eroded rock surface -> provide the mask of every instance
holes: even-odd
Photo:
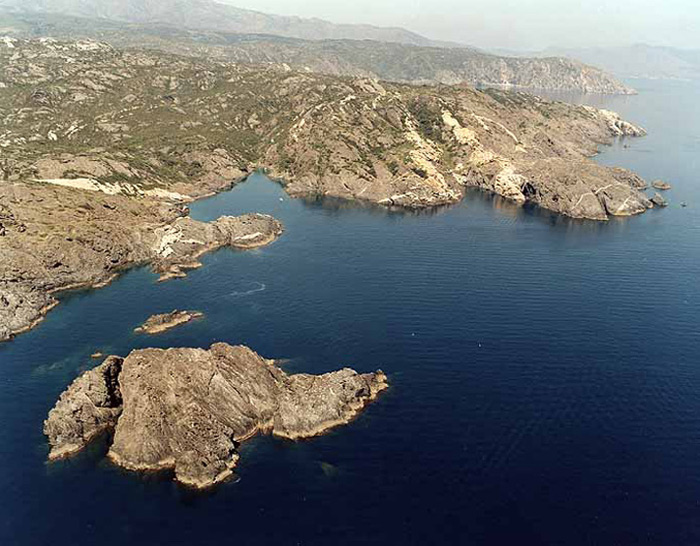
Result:
[[[175,310],[169,313],[154,315],[150,317],[140,326],[135,329],[135,333],[143,333],[153,335],[161,333],[177,327],[204,316],[203,313],[196,311],[183,311]]]
[[[16,41],[14,49],[0,48],[0,62],[6,69],[6,87],[0,91],[6,106],[0,144],[7,156],[0,178],[34,180],[46,184],[77,186],[96,193],[154,197],[178,203],[220,190],[257,167],[267,168],[295,196],[328,196],[395,206],[417,208],[458,202],[470,185],[483,188],[518,202],[531,201],[565,215],[599,220],[615,214],[633,214],[645,211],[645,198],[611,169],[591,166],[588,157],[614,138],[642,136],[644,131],[611,111],[548,101],[527,94],[492,90],[480,91],[464,86],[413,86],[300,72],[284,66],[255,66],[176,56],[145,50],[121,51],[95,41],[67,42],[44,39]]]
[[[71,455],[79,451],[100,434],[114,428],[122,410],[122,398],[118,379],[122,369],[123,359],[111,355],[99,366],[86,372],[76,379],[62,395],[45,422],[44,432],[50,439],[52,446],[50,458],[55,459]]]
[[[245,250],[255,248],[269,244],[282,234],[283,230],[282,224],[271,216],[262,214],[248,214],[238,217],[222,217],[213,222],[207,223],[194,220],[188,217],[179,218],[171,224],[156,230],[155,255],[153,259],[153,269],[161,274],[161,281],[185,276],[185,270],[197,268],[202,265],[197,259],[203,254],[224,246]]]
[[[114,439],[107,456],[117,464],[131,470],[150,470],[173,469],[176,480],[189,486],[200,488],[211,486],[230,476],[238,458],[238,444],[258,433],[270,433],[276,436],[293,439],[313,437],[351,420],[387,386],[386,376],[380,371],[362,375],[348,368],[318,376],[303,374],[288,375],[271,361],[264,359],[247,347],[216,344],[209,349],[149,349],[134,351],[124,360],[111,356],[103,364],[79,377],[63,394],[45,422],[44,429],[51,447],[50,458],[54,459],[69,455],[81,449],[101,431],[114,430]]]

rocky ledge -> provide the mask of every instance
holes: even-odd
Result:
[[[247,347],[216,344],[209,349],[148,349],[135,351],[125,358],[110,356],[99,366],[78,377],[62,395],[44,423],[44,430],[51,447],[49,458],[55,460],[78,452],[101,433],[114,432],[108,456],[111,461],[127,469],[138,471],[173,470],[176,481],[191,487],[205,488],[219,483],[231,475],[239,457],[237,451],[239,444],[261,432],[293,440],[312,437],[349,422],[387,386],[386,376],[380,371],[363,375],[347,368],[322,375],[288,374]]]
[[[141,333],[153,335],[161,333],[177,327],[204,316],[203,313],[196,311],[185,311],[175,310],[171,312],[163,314],[157,314],[150,317],[140,326],[133,330],[137,333]]]

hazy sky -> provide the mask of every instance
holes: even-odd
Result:
[[[692,48],[700,48],[700,0],[478,0],[276,0],[219,0],[241,7],[279,14],[321,18],[336,22],[366,23],[384,26],[401,26],[435,39],[456,41],[482,47],[495,47],[525,49],[541,49],[550,46],[624,45],[642,43]]]

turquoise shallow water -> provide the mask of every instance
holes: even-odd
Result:
[[[457,206],[421,214],[403,214],[333,202],[311,203],[289,199],[279,186],[258,174],[228,193],[194,204],[191,214],[200,220],[258,210],[273,214],[285,223],[286,234],[271,246],[250,252],[219,251],[204,258],[205,266],[184,279],[158,285],[148,269],[133,270],[102,290],[69,294],[37,329],[0,348],[0,544],[161,544],[423,544],[697,544],[700,539],[700,187],[700,116],[697,85],[636,81],[640,96],[603,99],[602,103],[650,129],[648,138],[618,143],[598,157],[601,162],[631,167],[647,178],[664,177],[674,184],[668,209],[604,224],[572,221],[475,192]],[[237,479],[203,495],[174,486],[167,476],[144,476],[123,472],[104,461],[104,444],[70,461],[47,465],[42,420],[68,382],[93,364],[88,355],[97,350],[121,355],[141,346],[207,346],[216,341],[247,344],[267,357],[288,359],[287,370],[320,373],[347,365],[362,371],[383,368],[392,388],[354,422],[320,438],[296,444],[261,437],[244,445]],[[208,317],[153,339],[133,335],[132,329],[150,315],[175,308],[202,309]]]

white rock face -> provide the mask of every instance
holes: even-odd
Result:
[[[101,183],[96,180],[88,178],[77,178],[73,179],[35,179],[34,181],[60,186],[84,190],[104,193],[108,195],[117,195],[121,194],[135,196],[143,196],[160,198],[175,201],[186,201],[191,200],[190,196],[185,195],[175,192],[171,192],[160,188],[144,190],[135,185],[127,183]],[[50,132],[48,136],[49,140],[57,140],[55,133]]]
[[[606,122],[612,134],[616,136],[643,136],[647,134],[645,130],[637,126],[622,119],[619,114],[613,111],[585,106],[584,108]]]

